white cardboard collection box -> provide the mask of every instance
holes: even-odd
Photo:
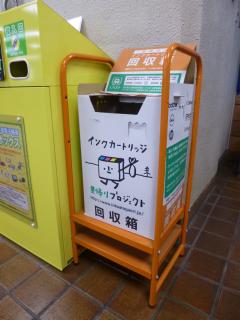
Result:
[[[85,214],[94,218],[118,227],[152,239],[154,238],[158,166],[161,107],[161,96],[147,96],[143,97],[118,95],[96,94],[84,95],[80,94],[78,98],[82,164],[84,191]],[[169,100],[169,113],[166,170],[165,179],[164,204],[166,208],[164,222],[166,227],[181,203],[185,173],[192,114],[193,98],[193,84],[172,84]]]

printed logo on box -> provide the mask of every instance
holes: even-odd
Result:
[[[7,57],[11,58],[12,57],[22,56],[27,55],[27,50],[25,32],[24,22],[23,20],[10,24],[4,26],[4,33],[5,43],[7,51]]]
[[[133,157],[134,158],[129,157],[128,160],[127,164],[125,164],[125,160],[122,158],[113,157],[109,156],[105,156],[101,155],[98,159],[98,164],[93,163],[86,161],[86,165],[87,164],[98,166],[98,176],[102,184],[106,185],[110,182],[114,185],[114,189],[117,189],[121,181],[125,180],[125,178],[129,176],[129,177],[134,178],[137,176],[152,178],[149,172],[149,170],[144,170],[146,171],[142,174],[137,173],[137,170],[135,165],[140,161],[135,158]]]

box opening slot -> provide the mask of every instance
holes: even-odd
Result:
[[[19,61],[14,61],[10,62],[9,67],[10,74],[12,78],[17,79],[23,79],[28,77],[29,72],[28,67],[28,63],[24,60],[17,60]]]
[[[95,111],[96,112],[108,113],[127,114],[131,114],[135,115],[138,114],[142,106],[145,99],[145,97],[130,97],[112,96],[96,95],[92,95],[94,96],[90,96],[90,99],[92,104]]]

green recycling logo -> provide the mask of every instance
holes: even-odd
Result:
[[[112,80],[112,85],[115,86],[120,86],[122,82],[122,78],[120,77],[115,76]]]

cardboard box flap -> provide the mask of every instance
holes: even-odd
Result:
[[[95,93],[104,90],[105,84],[99,83],[82,83],[78,85],[78,95],[86,95]]]
[[[144,103],[145,97],[136,99],[135,97],[126,97],[129,99],[125,99],[125,97],[123,97],[116,95],[90,95],[89,98],[95,112],[105,113],[124,114],[130,114],[134,115],[138,114],[141,108],[143,103]]]
[[[161,95],[162,91],[162,84],[163,70],[164,56],[168,46],[155,46],[148,48],[136,48],[124,49],[120,55],[109,76],[105,91],[110,94],[146,95],[148,96],[155,95]],[[187,83],[194,83],[194,63],[191,63],[192,57],[178,51],[174,51],[171,63],[171,69],[170,82],[178,84]],[[187,44],[186,46],[194,50],[196,49],[196,44]]]
[[[121,53],[117,61],[112,70],[112,72],[133,72],[138,71],[136,72],[143,71],[163,71],[163,58],[167,48],[168,47],[163,45],[161,46],[156,46],[149,48],[142,49],[132,48],[124,49]],[[191,60],[191,57],[178,51],[176,51],[173,55],[171,67],[171,70],[187,70]],[[196,44],[186,44],[186,46],[196,51]]]

